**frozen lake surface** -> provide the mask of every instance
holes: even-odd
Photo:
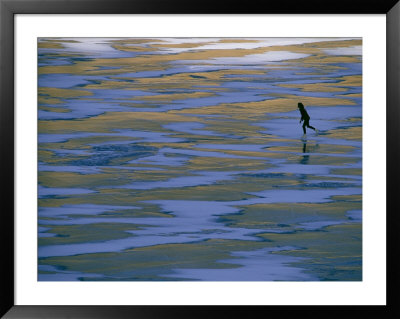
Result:
[[[361,281],[362,275],[362,72],[361,40],[344,38],[226,38],[170,38],[166,39],[94,38],[39,38],[38,181],[38,281]],[[317,132],[309,128],[303,137],[298,102],[303,102]]]

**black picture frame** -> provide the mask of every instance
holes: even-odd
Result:
[[[400,70],[399,66],[400,48],[400,4],[398,0],[344,0],[266,1],[259,3],[249,0],[245,3],[207,0],[196,2],[172,0],[0,0],[0,122],[2,199],[1,219],[2,231],[0,231],[2,247],[0,285],[1,289],[0,314],[6,318],[149,318],[180,317],[185,318],[217,316],[222,318],[232,314],[243,316],[256,315],[253,310],[262,310],[264,315],[278,315],[295,314],[300,317],[313,315],[320,311],[332,315],[339,315],[347,317],[359,315],[364,313],[381,318],[388,318],[399,314],[396,292],[399,284],[399,273],[394,262],[397,245],[399,241],[396,219],[398,205],[396,200],[397,192],[396,182],[399,178],[397,166],[399,162],[399,150],[398,146],[400,105]],[[39,306],[15,305],[14,270],[14,151],[14,15],[19,14],[151,14],[157,14],[381,14],[385,14],[387,19],[386,35],[387,39],[387,120],[386,158],[387,194],[386,212],[387,224],[387,302],[386,306],[209,306]]]

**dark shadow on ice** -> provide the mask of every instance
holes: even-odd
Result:
[[[309,159],[309,155],[307,154],[306,156],[307,148],[307,142],[305,141],[303,141],[303,154],[304,154],[301,159],[299,163],[304,165],[308,164]]]

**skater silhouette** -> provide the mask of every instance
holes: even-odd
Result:
[[[304,134],[303,136],[307,135],[306,134],[306,127],[310,128],[317,132],[318,132],[318,130],[309,124],[310,117],[306,110],[305,109],[303,104],[302,103],[298,103],[298,107],[301,114],[300,124],[303,120],[304,122],[302,126]]]

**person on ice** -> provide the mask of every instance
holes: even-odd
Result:
[[[304,105],[302,103],[298,103],[298,107],[301,114],[300,124],[303,120],[304,122],[302,126],[304,134],[303,136],[307,135],[306,134],[306,127],[313,129],[317,134],[318,132],[318,130],[309,124],[310,117],[306,110],[305,109]]]

